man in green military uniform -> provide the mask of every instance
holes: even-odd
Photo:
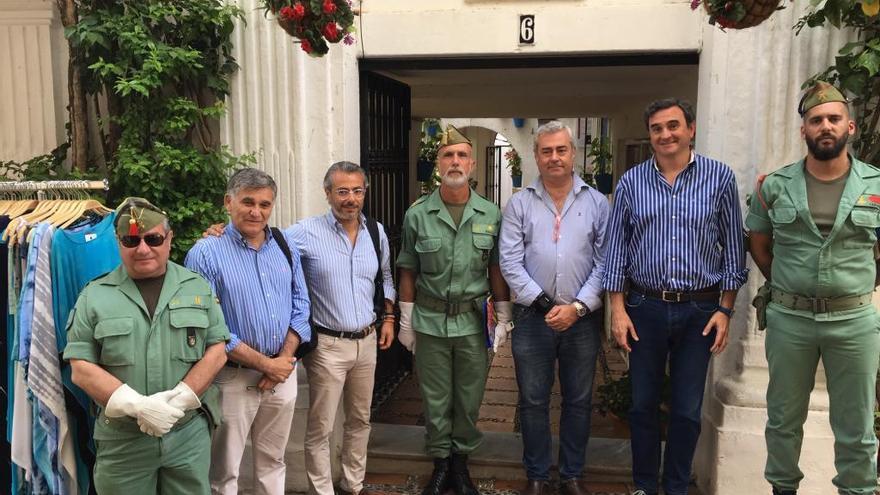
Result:
[[[873,431],[873,411],[880,339],[876,311],[871,302],[876,276],[874,249],[877,239],[876,230],[880,225],[880,171],[850,156],[846,150],[847,139],[856,132],[844,97],[835,87],[820,82],[806,92],[798,109],[804,121],[800,130],[809,150],[805,159],[777,170],[760,183],[751,202],[746,223],[751,233],[750,252],[770,284],[770,302],[766,310],[767,331],[765,345],[770,377],[767,395],[768,420],[765,433],[768,453],[765,475],[777,495],[794,495],[803,476],[798,464],[805,420],[819,358],[824,366],[830,403],[830,420],[835,439],[835,465],[837,474],[832,481],[841,494],[874,494],[877,481],[876,461],[877,441]]]
[[[142,198],[127,198],[117,209],[116,227],[122,265],[113,271],[93,281],[83,289],[68,322],[68,342],[63,357],[71,362],[73,381],[93,399],[99,408],[94,434],[97,450],[94,480],[98,494],[209,494],[208,473],[210,462],[210,430],[220,421],[217,391],[211,381],[226,361],[225,343],[229,336],[221,311],[207,282],[196,274],[168,260],[172,236],[165,213]]]
[[[480,444],[482,436],[476,426],[487,375],[487,359],[483,306],[491,287],[499,328],[495,333],[507,335],[512,310],[508,288],[500,272],[496,242],[501,218],[499,208],[470,189],[468,179],[475,166],[471,142],[450,124],[442,135],[437,160],[442,185],[433,193],[416,201],[405,214],[401,251],[397,259],[401,316],[399,341],[414,353],[426,420],[426,450],[435,460],[434,472],[422,495],[440,495],[449,487],[458,495],[478,494],[470,478],[467,467],[467,456]]]

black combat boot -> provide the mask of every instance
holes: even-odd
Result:
[[[774,486],[772,492],[773,495],[797,495],[797,494],[796,490],[793,490],[781,489]]]
[[[467,465],[467,455],[453,453],[451,459],[451,466],[450,483],[455,495],[480,495],[473,482],[470,477]]]
[[[434,467],[431,478],[426,486],[422,490],[421,495],[442,495],[449,488],[450,480],[450,462],[449,458],[434,458]]]

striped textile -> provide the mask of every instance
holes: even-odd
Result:
[[[284,254],[267,228],[266,233],[267,239],[259,249],[251,248],[231,222],[220,237],[210,236],[197,242],[186,256],[185,266],[203,276],[211,285],[220,303],[231,337],[225,348],[229,353],[242,342],[260,353],[270,356],[277,354],[284,342],[289,327],[298,333],[304,343],[312,338],[309,323],[309,300],[298,252],[290,236],[285,235],[293,260],[294,273],[292,277],[290,266]]]
[[[616,187],[608,232],[604,286],[608,291],[623,292],[627,278],[646,289],[681,291],[697,290],[719,284],[722,290],[735,290],[745,283],[747,277],[742,231],[742,218],[735,176],[729,167],[718,161],[694,153],[688,167],[678,175],[673,186],[669,185],[657,167],[653,157],[629,170],[620,179]]]
[[[359,331],[374,322],[375,316],[373,310],[374,280],[379,266],[370,235],[366,227],[365,217],[361,215],[359,232],[354,245],[350,243],[346,232],[330,210],[325,214],[308,218],[290,227],[286,232],[294,241],[301,256],[305,278],[310,292],[312,320],[315,324],[330,329],[347,332]],[[380,250],[382,254],[382,264],[384,295],[387,300],[394,301],[396,296],[391,273],[389,243],[383,227],[379,223]]]

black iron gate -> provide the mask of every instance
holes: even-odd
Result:
[[[361,71],[360,75],[361,165],[366,171],[370,182],[364,206],[365,213],[375,218],[382,223],[389,238],[392,268],[400,247],[403,217],[408,206],[410,109],[410,87],[398,81],[369,71]],[[376,369],[374,395],[374,410],[412,366],[411,355],[396,341],[389,350],[379,352]]]
[[[493,202],[497,205],[501,206],[501,181],[504,159],[504,154],[507,148],[511,148],[510,144],[500,146],[486,146],[486,198]]]

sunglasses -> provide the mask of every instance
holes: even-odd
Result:
[[[129,235],[121,236],[119,239],[122,245],[127,248],[135,248],[139,246],[142,239],[149,247],[157,247],[162,245],[165,241],[166,237],[161,234],[153,233],[155,234],[149,234],[142,236]]]

